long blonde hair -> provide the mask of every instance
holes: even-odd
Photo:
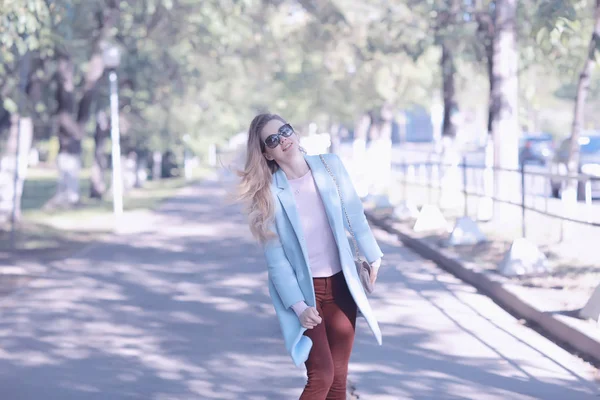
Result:
[[[272,175],[280,168],[275,161],[267,160],[264,156],[265,146],[260,135],[263,128],[270,121],[275,119],[287,123],[283,118],[275,114],[259,114],[252,121],[248,133],[245,168],[237,173],[242,178],[238,186],[238,199],[245,204],[250,229],[254,237],[263,244],[275,235],[270,228],[274,218],[275,206],[271,191]]]

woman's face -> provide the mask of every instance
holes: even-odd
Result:
[[[287,137],[278,134],[279,143],[276,147],[272,148],[265,145],[264,156],[269,160],[279,161],[285,159],[298,152],[299,148],[299,140],[297,135],[294,132],[291,136]],[[266,124],[261,133],[261,140],[263,143],[272,135],[277,135],[280,131],[280,129],[287,123],[274,119]]]

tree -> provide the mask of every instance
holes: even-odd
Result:
[[[79,102],[76,98],[76,67],[72,54],[70,43],[59,43],[55,49],[57,69],[55,74],[58,129],[58,135],[60,146],[57,161],[59,172],[59,180],[56,194],[49,202],[48,207],[68,206],[79,202],[79,174],[81,167],[82,140],[86,134],[86,125],[89,120],[93,103],[96,97],[98,83],[104,72],[103,51],[117,22],[119,11],[119,0],[106,0],[95,3],[84,2],[64,5],[64,10],[70,17],[61,22],[69,26],[63,27],[60,23],[55,27],[59,32],[62,28],[68,31],[78,26],[74,23],[78,17],[87,22],[93,22],[89,33],[88,54],[86,70],[82,75],[83,85]]]
[[[574,102],[569,141],[569,153],[567,165],[567,171],[572,174],[579,174],[579,153],[580,147],[579,140],[580,134],[585,125],[586,115],[586,103],[590,93],[592,73],[597,62],[600,49],[600,2],[596,1],[591,4],[584,0],[574,0],[566,2],[555,0],[546,0],[540,4],[537,10],[540,20],[534,30],[536,34],[536,42],[541,50],[552,59],[555,68],[567,77],[564,87],[556,95]],[[565,189],[565,193],[575,199],[578,185],[576,180],[567,180]],[[589,40],[583,39],[589,30],[591,31]],[[593,12],[589,13],[592,6]]]
[[[477,21],[477,35],[482,48],[482,57],[478,57],[485,62],[489,86],[488,105],[487,130],[488,135],[492,136],[492,125],[494,109],[493,108],[493,100],[492,93],[494,93],[494,70],[493,66],[494,56],[494,48],[493,46],[495,34],[495,1],[476,0],[475,20]]]
[[[373,23],[381,25],[383,29],[375,30],[374,34],[373,47],[387,53],[403,53],[411,56],[413,62],[417,62],[423,57],[429,57],[433,49],[438,55],[437,68],[439,86],[444,105],[442,135],[453,141],[458,132],[453,117],[459,110],[457,82],[461,75],[457,67],[459,62],[467,63],[473,62],[476,57],[473,49],[478,41],[475,35],[475,24],[471,15],[473,11],[472,6],[468,3],[453,0],[448,2],[426,2],[409,0],[404,2],[394,2],[394,8],[390,7],[392,12],[385,16],[382,20]],[[426,69],[433,70],[432,65],[427,65]],[[431,94],[427,103],[432,103]],[[388,34],[391,39],[386,41]]]
[[[580,145],[579,141],[580,133],[584,124],[585,115],[584,113],[586,100],[590,87],[590,80],[592,71],[599,57],[600,47],[600,0],[596,0],[594,12],[594,26],[588,48],[587,57],[585,61],[579,77],[575,102],[573,120],[570,139],[569,153],[567,169],[570,173],[579,174]],[[568,186],[572,193],[577,193],[577,180],[570,180]]]
[[[494,163],[497,168],[514,169],[518,168],[518,140],[520,136],[518,118],[518,57],[516,32],[517,0],[496,0],[494,16],[493,61],[492,70],[493,76],[491,118],[492,135],[494,146]],[[508,174],[497,171],[495,182],[496,192],[510,190],[506,186],[510,186]]]
[[[456,87],[455,83],[456,75],[455,49],[460,48],[460,35],[457,31],[461,29],[461,20],[464,13],[460,5],[460,1],[455,0],[451,0],[446,8],[439,10],[437,14],[437,20],[435,26],[435,41],[441,48],[440,68],[442,77],[442,89],[444,108],[442,135],[452,139],[456,137],[457,130],[452,117],[455,112],[458,112],[458,103],[456,97]]]
[[[0,20],[0,134],[8,132],[7,144],[0,148],[2,152],[0,166],[0,224],[5,223],[12,215],[17,221],[20,216],[21,197],[29,151],[34,133],[34,119],[40,110],[41,92],[45,46],[48,40],[49,13],[43,0],[27,0],[24,5],[21,1],[5,0],[2,5]]]

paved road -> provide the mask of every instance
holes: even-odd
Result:
[[[294,368],[285,352],[267,292],[265,270],[260,250],[253,244],[237,207],[225,206],[225,192],[221,184],[210,182],[187,190],[166,205],[142,233],[124,236],[83,250],[73,259],[52,265],[47,276],[0,302],[0,396],[1,400],[74,399],[236,399],[297,399],[304,382],[303,370]],[[361,320],[351,367],[351,378],[361,399],[546,399],[595,399],[599,389],[592,381],[593,368],[523,326],[484,297],[407,250],[385,233],[376,231],[387,257],[377,295],[373,299],[384,333],[384,347],[377,347]]]

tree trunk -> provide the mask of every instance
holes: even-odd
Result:
[[[496,168],[511,169],[518,169],[518,141],[519,137],[518,110],[518,58],[515,26],[516,22],[517,0],[497,0],[496,3],[494,23],[495,27],[493,42],[492,74],[493,78],[492,87],[491,127],[494,146],[494,164]],[[518,174],[495,171],[495,195],[502,193],[518,195]],[[516,200],[509,197],[503,197],[504,200]]]
[[[19,76],[18,107],[21,115],[16,113],[12,115],[0,107],[0,131],[2,130],[3,120],[8,122],[8,138],[6,148],[0,158],[0,226],[9,221],[16,223],[20,220],[21,213],[21,206],[24,183],[29,162],[29,155],[33,139],[34,128],[33,117],[23,115],[28,107],[35,114],[36,105],[41,101],[42,93],[42,84],[39,72],[44,68],[38,53],[27,52],[21,59],[19,65]],[[26,106],[26,97],[29,101],[30,107]],[[40,193],[33,193],[32,196],[36,196]]]
[[[444,117],[443,121],[442,136],[445,137],[454,139],[456,136],[456,127],[452,120],[452,116],[458,109],[458,105],[456,100],[455,81],[455,75],[456,71],[453,54],[446,43],[442,43],[442,51],[441,64],[443,84]]]
[[[483,43],[488,76],[489,86],[488,114],[487,123],[487,134],[492,135],[493,105],[493,100],[492,95],[494,91],[494,69],[493,65],[494,49],[493,44],[495,31],[495,27],[494,23],[495,19],[495,10],[489,10],[489,6],[486,2],[478,1],[476,3],[479,12],[477,13],[478,33]]]
[[[330,153],[337,153],[339,152],[340,140],[340,135],[341,125],[337,123],[333,122],[329,123],[330,140],[331,142],[329,150]]]
[[[15,114],[10,116],[11,124],[6,149],[0,160],[0,227],[5,225],[11,221],[14,211],[15,223],[20,219],[21,211],[21,200],[23,191],[23,187],[28,164],[28,155],[31,148],[33,133],[33,123],[31,118],[19,118],[19,115]],[[40,194],[31,194],[35,196]]]
[[[90,198],[102,199],[107,189],[105,181],[105,172],[107,168],[107,158],[104,152],[105,145],[110,134],[110,126],[107,113],[103,111],[97,112],[96,121],[96,128],[94,137],[95,143],[94,161],[92,167],[90,181],[91,181],[90,194]]]
[[[152,178],[155,182],[156,181],[160,180],[162,177],[162,164],[163,160],[162,157],[162,153],[158,151],[154,151],[152,155],[152,159],[153,163],[152,166]]]
[[[454,113],[458,111],[458,105],[456,100],[455,81],[455,75],[456,71],[453,54],[447,41],[443,40],[441,45],[442,49],[442,54],[440,62],[442,72],[443,100],[444,104],[442,130],[442,145],[441,162],[445,165],[442,168],[442,191],[439,204],[443,207],[452,207],[456,206],[458,201],[455,189],[461,185],[459,170],[460,156],[455,145],[457,130],[452,117]]]
[[[106,3],[106,8],[98,12],[96,16],[98,21],[99,31],[91,46],[92,52],[88,63],[84,81],[83,95],[79,103],[77,115],[77,122],[82,129],[89,119],[92,104],[96,94],[98,81],[102,78],[105,69],[103,57],[103,51],[111,29],[115,26],[118,16],[120,0],[108,0]]]
[[[583,126],[585,117],[584,112],[586,100],[589,91],[591,74],[595,63],[596,50],[600,47],[600,0],[596,0],[594,17],[595,19],[594,30],[589,44],[588,55],[579,78],[575,103],[573,120],[570,141],[569,154],[567,168],[570,174],[579,174],[580,152],[579,137]],[[577,196],[577,180],[569,180],[567,186],[567,193]]]
[[[82,140],[85,134],[85,126],[89,119],[93,102],[96,96],[98,82],[104,73],[103,48],[111,30],[116,24],[119,8],[119,0],[107,0],[105,9],[101,10],[96,14],[99,30],[91,45],[92,51],[84,78],[83,93],[76,110],[75,108],[74,77],[74,67],[69,55],[64,53],[59,56],[57,76],[58,86],[57,93],[60,149],[57,160],[59,176],[57,193],[50,202],[49,206],[56,206],[67,207],[79,202],[79,178],[81,167],[81,160]]]
[[[82,131],[73,116],[75,109],[74,76],[74,64],[68,55],[63,53],[58,57],[58,66],[56,74],[57,86],[56,98],[57,102],[59,150],[57,158],[57,166],[59,173],[57,192],[46,206],[50,208],[68,206],[79,202],[79,175],[81,167],[81,141],[83,137]]]
[[[494,69],[493,58],[494,52],[492,42],[486,45],[486,60],[489,84],[488,107],[487,130],[487,135],[492,135],[493,132],[492,127],[493,116],[495,112],[493,107],[494,105],[493,97],[495,80],[494,79]]]
[[[484,221],[492,220],[493,216],[494,174],[493,168],[494,164],[493,155],[494,149],[492,131],[492,124],[494,116],[497,112],[494,109],[493,95],[495,91],[494,68],[494,55],[495,15],[495,7],[491,8],[487,1],[476,0],[475,4],[478,11],[476,15],[478,26],[477,30],[480,38],[483,43],[484,56],[486,63],[489,87],[488,98],[488,107],[485,138],[480,138],[485,140],[484,161],[485,168],[482,175],[483,187],[483,192],[484,196],[479,199],[477,210],[477,219]]]
[[[30,74],[25,88],[30,109],[34,120],[39,120],[38,106],[43,104],[44,96],[44,83],[43,78],[44,68],[44,62],[38,52],[32,54]]]
[[[80,102],[77,119],[80,125],[84,126],[89,116],[92,103],[97,91],[97,86],[98,82],[103,75],[105,68],[102,56],[102,47],[110,31],[115,24],[118,17],[119,3],[120,0],[111,0],[107,2],[107,11],[97,15],[100,21],[101,30],[93,45],[93,52],[90,60],[90,64],[85,79],[84,94]],[[110,134],[110,124],[106,112],[101,111],[96,114],[96,128],[94,136],[95,147],[94,150],[94,159],[90,179],[90,197],[100,199],[103,197],[107,189],[105,181],[105,173],[108,165],[108,161],[104,153],[105,144]]]

